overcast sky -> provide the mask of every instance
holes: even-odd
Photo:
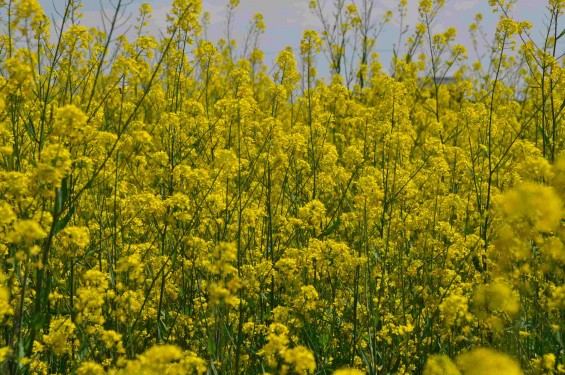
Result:
[[[299,45],[303,30],[308,29],[320,30],[318,19],[309,11],[308,0],[241,0],[234,21],[234,37],[241,41],[249,26],[249,22],[255,13],[263,13],[267,29],[261,40],[261,48],[265,53],[265,64],[270,65],[278,52],[288,45],[296,49]],[[438,32],[455,25],[459,32],[457,42],[468,46],[471,59],[476,60],[470,48],[470,44],[467,30],[477,12],[483,13],[485,29],[492,35],[498,18],[498,14],[492,14],[487,0],[446,0],[447,4],[437,20],[434,31]],[[514,13],[515,19],[531,21],[537,30],[543,29],[546,18],[545,0],[518,0]],[[203,0],[203,9],[211,14],[211,23],[208,36],[213,42],[225,35],[225,7],[228,0]],[[130,0],[131,4],[128,8],[128,14],[133,14],[130,23],[134,21],[139,5],[144,2],[151,4],[154,12],[151,27],[152,32],[157,34],[166,27],[166,14],[169,8],[171,0]],[[392,55],[393,44],[398,40],[398,23],[394,22],[386,27],[377,43],[377,48],[386,69]],[[111,1],[115,2],[118,0],[84,0],[84,24],[88,26],[101,26],[100,5],[110,8]],[[377,14],[383,14],[388,10],[396,10],[398,0],[375,0]],[[39,0],[48,15],[54,14],[55,7],[63,7],[65,2],[61,0]],[[417,0],[408,0],[410,10],[406,24],[412,26],[417,22]],[[333,0],[325,0],[329,4]]]

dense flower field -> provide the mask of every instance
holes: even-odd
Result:
[[[433,35],[433,22],[440,16],[444,0],[421,0],[418,4],[419,25],[403,35],[388,75],[374,52],[377,35],[391,19],[404,19],[408,4],[400,0],[398,10],[375,22],[370,1],[333,1],[333,14],[318,0],[309,4],[325,29],[304,32],[299,51],[282,47],[270,71],[258,44],[265,27],[260,14],[251,20],[248,36],[240,47],[230,37],[213,44],[203,37],[208,22],[199,0],[174,0],[166,35],[159,39],[146,32],[152,8],[141,5],[133,32],[124,37],[116,32],[125,2],[117,1],[104,31],[81,26],[80,1],[66,1],[56,25],[51,24],[36,0],[1,0],[0,17],[0,372],[8,374],[388,374],[565,374],[565,220],[565,84],[564,33],[558,26],[565,8],[564,0],[549,0],[545,25],[533,25],[512,18],[512,1],[489,0],[500,21],[489,45],[481,47],[481,17],[469,28],[476,45],[484,51],[483,59],[474,63],[463,46],[455,44],[455,28]],[[322,80],[315,69],[326,55],[333,78]],[[239,3],[232,0],[226,7],[228,21]]]

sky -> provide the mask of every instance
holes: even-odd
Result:
[[[271,65],[278,52],[290,45],[296,52],[299,45],[302,34],[305,29],[321,30],[321,25],[318,19],[308,8],[308,0],[240,0],[233,23],[233,35],[241,44],[254,14],[262,13],[267,29],[262,37],[260,47],[265,54],[265,64]],[[495,26],[498,20],[498,14],[493,14],[487,0],[447,0],[446,5],[437,19],[433,32],[440,32],[451,26],[457,27],[459,33],[456,42],[468,46],[471,61],[476,60],[467,30],[475,15],[480,12],[484,17],[484,26],[489,36],[494,35]],[[140,4],[145,1],[153,7],[153,18],[150,25],[150,31],[157,35],[166,28],[166,17],[171,0],[129,0],[130,4],[127,9],[125,17],[131,15],[129,21],[125,18],[124,30],[134,21]],[[513,13],[515,20],[529,20],[535,27],[537,35],[543,29],[546,22],[546,0],[518,0]],[[203,0],[203,10],[211,14],[211,22],[208,32],[208,37],[212,42],[225,36],[226,25],[225,12],[227,0]],[[392,56],[392,49],[398,38],[399,27],[398,20],[396,19],[385,28],[377,41],[376,49],[381,57],[381,61],[386,69]],[[83,25],[102,27],[101,7],[111,9],[111,4],[118,0],[83,0]],[[376,14],[383,14],[388,10],[396,10],[399,0],[374,0]],[[39,0],[47,15],[55,15],[55,9],[64,7],[65,0]],[[417,22],[417,0],[408,0],[409,12],[405,23],[413,27]],[[324,65],[324,59],[321,55],[319,64]],[[321,0],[330,4],[333,0]]]

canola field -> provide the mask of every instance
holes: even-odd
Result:
[[[36,0],[0,0],[0,374],[351,374],[502,375],[565,373],[565,208],[565,32],[563,28],[564,0],[543,2],[546,23],[535,25],[512,17],[513,0],[488,0],[499,20],[495,33],[486,36],[479,14],[468,31],[484,57],[480,60],[456,41],[458,29],[450,28],[434,35],[433,24],[442,17],[443,0],[399,1],[397,10],[376,18],[371,0],[310,1],[310,9],[320,20],[320,30],[305,30],[299,49],[281,47],[271,67],[259,45],[266,26],[260,14],[251,19],[246,39],[205,40],[209,19],[199,0],[174,0],[162,37],[148,33],[152,7],[126,8],[126,2],[115,0],[105,28],[89,29],[81,25],[81,1],[58,1],[60,13],[52,22]],[[382,66],[376,51],[379,33],[392,22],[407,18],[408,6],[417,8],[419,23],[402,34],[390,66]],[[120,36],[119,19],[126,12],[132,13],[130,33]],[[227,23],[237,11],[238,1],[230,0],[225,8]],[[331,75],[324,78],[317,70],[327,60]]]

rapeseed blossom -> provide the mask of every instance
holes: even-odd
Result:
[[[321,21],[320,29],[305,30],[298,48],[280,46],[269,70],[270,56],[261,49],[261,38],[268,27],[262,14],[254,15],[241,42],[232,31],[240,1],[229,1],[226,7],[226,33],[217,43],[207,39],[210,18],[199,0],[173,0],[162,38],[151,34],[152,6],[141,3],[131,33],[120,35],[120,16],[126,9],[123,2],[116,3],[114,20],[103,30],[82,26],[81,1],[70,1],[53,28],[36,0],[0,1],[0,14],[8,16],[0,30],[0,373],[155,374],[314,374],[413,373],[436,374],[556,374],[565,372],[562,353],[565,245],[564,60],[561,52],[563,0],[547,2],[547,25],[534,25],[513,16],[514,1],[489,1],[499,21],[494,35],[485,34],[480,14],[469,28],[474,50],[488,52],[477,62],[458,41],[464,30],[438,26],[446,1],[422,0],[415,5],[416,25],[405,27],[411,5],[404,0],[381,17],[367,2],[313,0],[307,5]],[[403,27],[388,73],[376,54],[381,31],[398,21]],[[332,76],[321,75],[324,56]]]

